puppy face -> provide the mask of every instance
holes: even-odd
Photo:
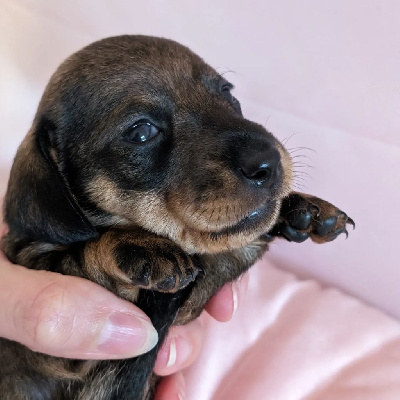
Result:
[[[216,252],[243,246],[269,230],[276,220],[282,198],[289,193],[292,177],[291,159],[281,144],[261,126],[243,118],[239,103],[231,93],[232,85],[187,48],[169,40],[139,36],[125,36],[106,39],[88,46],[65,61],[51,79],[40,104],[33,129],[26,139],[26,143],[36,143],[56,170],[76,209],[94,226],[137,226],[170,238],[188,252]]]

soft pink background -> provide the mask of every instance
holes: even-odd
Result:
[[[397,0],[283,1],[256,0],[252,2],[216,1],[189,2],[183,0],[119,1],[73,0],[66,2],[46,1],[2,0],[0,19],[0,169],[5,176],[17,146],[28,129],[45,84],[56,67],[65,57],[85,44],[105,36],[126,33],[139,33],[166,36],[188,45],[237,85],[236,94],[241,101],[245,115],[264,124],[281,139],[294,135],[288,142],[288,147],[305,146],[316,151],[301,150],[300,154],[309,156],[314,169],[305,169],[312,177],[306,177],[305,190],[330,200],[341,207],[355,219],[357,228],[346,242],[342,237],[335,242],[321,247],[310,243],[300,245],[281,243],[274,245],[268,257],[278,266],[295,272],[302,277],[316,277],[322,282],[339,287],[400,318],[400,273],[398,251],[400,228],[400,111],[400,4]],[[0,188],[6,184],[2,178]]]

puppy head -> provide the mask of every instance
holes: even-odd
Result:
[[[87,240],[96,236],[97,228],[103,226],[137,226],[170,238],[189,252],[216,252],[245,245],[270,229],[276,220],[282,198],[289,193],[292,177],[291,159],[281,144],[261,126],[243,118],[239,103],[231,93],[232,85],[187,48],[170,40],[140,36],[121,36],[99,41],[74,54],[61,65],[51,79],[42,98],[32,129],[19,149],[13,168],[6,200],[5,217],[10,226],[36,239],[60,243]],[[26,211],[21,221],[22,209]]]

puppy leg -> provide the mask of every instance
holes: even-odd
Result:
[[[272,237],[282,237],[290,241],[301,243],[310,237],[315,243],[323,243],[331,241],[337,238],[340,234],[345,233],[347,238],[347,224],[352,225],[354,230],[355,222],[342,211],[330,203],[317,197],[301,193],[293,192],[284,199],[282,203],[280,215],[276,224],[272,230],[267,234]]]
[[[98,280],[100,273],[112,278],[119,286],[118,294],[123,296],[123,288],[141,288],[155,290],[160,292],[173,293],[187,286],[194,281],[200,270],[194,258],[187,254],[178,246],[170,240],[142,230],[125,231],[121,230],[109,230],[98,240],[87,244],[84,251],[85,266],[86,274],[93,280]]]

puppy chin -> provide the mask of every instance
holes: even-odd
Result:
[[[248,245],[272,229],[279,215],[279,211],[281,206],[281,200],[266,203],[264,208],[257,210],[237,223],[216,232],[204,231],[199,231],[189,228],[183,228],[179,237],[174,239],[184,250],[191,254],[218,253],[237,249]]]
[[[231,224],[229,224],[225,227],[216,231],[210,230],[212,235],[216,237],[223,236],[227,236],[244,233],[247,234],[253,230],[257,230],[260,226],[264,229],[266,229],[265,225],[265,221],[269,221],[271,214],[273,215],[276,209],[276,201],[271,200],[266,202],[261,206],[255,209],[250,212],[245,216],[238,221]]]

